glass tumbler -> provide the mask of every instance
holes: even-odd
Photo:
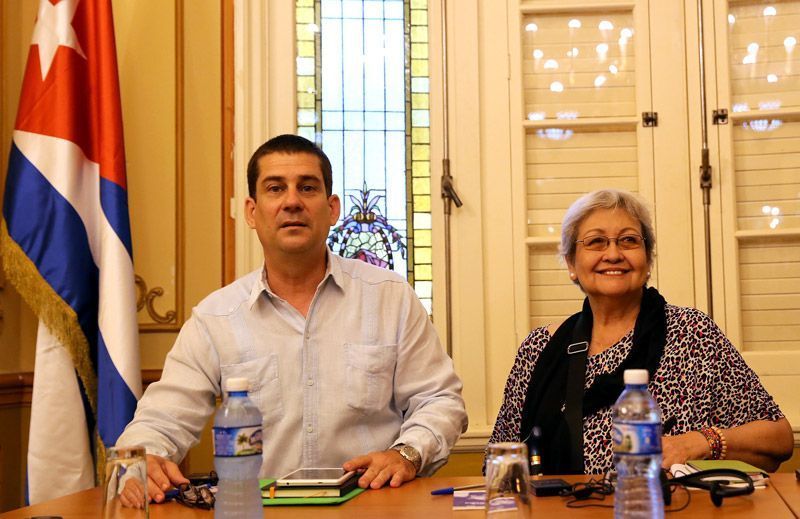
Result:
[[[503,517],[526,518],[530,516],[531,506],[530,482],[527,447],[524,443],[514,442],[488,444],[487,453],[486,476],[486,511],[487,515]]]
[[[140,446],[128,446],[108,448],[106,452],[103,493],[103,517],[107,519],[114,518],[149,518],[149,499],[147,493],[147,466],[145,448]]]

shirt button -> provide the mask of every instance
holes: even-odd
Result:
[[[307,426],[307,431],[308,433],[312,433],[313,431],[313,427],[309,426],[308,428]]]
[[[309,378],[307,381],[307,385],[309,386],[313,386],[314,382],[313,379]]]

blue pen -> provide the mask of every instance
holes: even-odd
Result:
[[[451,495],[456,491],[472,489],[481,488],[485,486],[485,483],[467,485],[456,487],[449,487],[438,489],[431,491],[431,495]]]

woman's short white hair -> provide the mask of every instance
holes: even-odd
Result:
[[[574,261],[579,226],[592,212],[598,209],[622,209],[640,223],[645,243],[645,247],[648,264],[652,266],[655,246],[655,237],[650,212],[644,200],[636,194],[627,191],[612,189],[604,189],[591,192],[576,200],[567,210],[562,223],[560,253],[562,257],[571,262]]]

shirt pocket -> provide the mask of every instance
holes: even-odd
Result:
[[[389,405],[393,396],[393,387],[394,375],[397,358],[397,345],[344,344],[344,348],[347,371],[346,376],[347,391],[346,400],[349,407],[366,413],[386,409]]]
[[[240,363],[221,366],[222,389],[224,390],[227,379],[237,377],[247,378],[249,382],[248,396],[259,409],[262,415],[264,424],[272,425],[283,417],[284,413],[278,365],[278,354],[270,354],[266,356]]]

